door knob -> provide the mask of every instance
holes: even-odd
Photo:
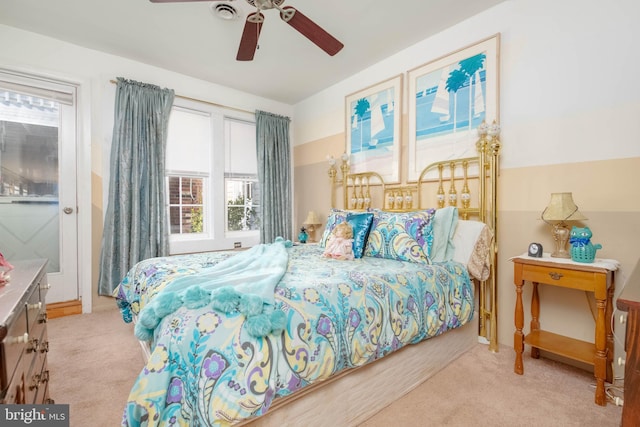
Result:
[[[65,207],[63,210],[63,212],[66,214],[70,214],[74,212],[73,208],[69,207]]]

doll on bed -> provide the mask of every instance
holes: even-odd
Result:
[[[323,255],[325,257],[342,260],[353,260],[354,258],[353,250],[352,246],[353,242],[353,231],[351,227],[346,221],[337,225],[332,232],[328,239]]]

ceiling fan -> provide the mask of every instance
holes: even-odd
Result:
[[[253,59],[255,52],[258,47],[258,40],[265,17],[261,11],[274,8],[279,11],[281,19],[287,23],[331,56],[339,52],[343,47],[342,43],[292,6],[288,6],[280,7],[285,0],[245,0],[252,6],[256,7],[256,12],[252,13],[247,16],[236,58],[239,61],[249,61]],[[190,2],[199,1],[212,1],[210,0],[149,0],[153,3]]]

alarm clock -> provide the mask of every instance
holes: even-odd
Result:
[[[543,248],[541,244],[539,243],[531,243],[528,248],[528,256],[532,257],[536,257],[538,258],[542,257],[543,253]]]

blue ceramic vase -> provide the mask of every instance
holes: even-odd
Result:
[[[308,239],[308,235],[305,228],[304,229],[303,227],[298,235],[298,241],[301,243],[306,243]]]
[[[576,262],[585,263],[593,263],[595,259],[596,251],[602,248],[602,244],[593,244],[591,241],[592,233],[589,227],[579,227],[573,226],[570,233],[571,255],[571,259]]]

